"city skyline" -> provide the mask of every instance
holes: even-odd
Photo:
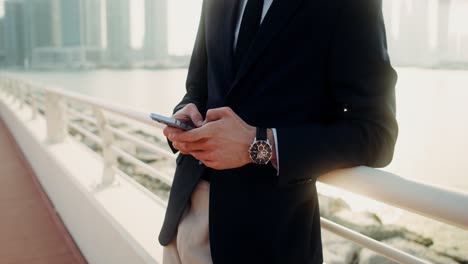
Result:
[[[168,52],[172,55],[186,55],[190,54],[192,50],[201,11],[201,4],[202,0],[171,0],[167,2],[168,40]],[[144,41],[144,33],[145,25],[144,18],[145,14],[143,5],[145,0],[130,0],[130,6],[131,44],[132,48],[137,49],[142,48]],[[4,16],[4,5],[5,0],[0,0],[0,18]],[[104,38],[102,42],[103,48],[107,44]],[[105,25],[103,25],[103,31],[106,31]],[[106,0],[101,0],[105,4]]]
[[[57,57],[50,50],[42,47],[79,46],[94,47],[95,58],[99,49],[106,50],[106,59],[110,58],[118,65],[130,65],[136,61],[163,61],[171,55],[186,56],[191,54],[200,16],[201,0],[68,0],[0,0],[0,7],[7,3],[24,3],[24,10],[16,11],[20,15],[25,16],[24,21],[15,20],[15,25],[26,24],[32,25],[25,28],[27,34],[23,34],[24,43],[20,43],[20,39],[5,41],[11,46],[24,46],[26,57],[40,59],[48,57]],[[432,67],[443,64],[468,64],[468,16],[468,0],[384,0],[383,5],[390,56],[397,65],[414,65]],[[5,16],[0,21],[0,31],[11,32],[12,19],[6,22]],[[83,50],[78,49],[70,52],[69,57],[82,56]],[[6,12],[0,8],[0,17]],[[0,60],[5,51],[0,50]],[[0,49],[6,45],[1,42]]]
[[[131,67],[137,63],[155,67],[171,64],[168,47],[168,29],[167,0],[144,0],[144,2],[135,0],[7,0],[2,3],[5,9],[4,15],[0,20],[0,42],[5,43],[4,53],[0,58],[0,65],[40,68],[60,68]],[[140,30],[144,43],[137,48],[132,45],[136,17],[143,21],[143,25],[139,25]],[[136,13],[134,6],[136,2],[143,4],[139,9],[142,14]]]

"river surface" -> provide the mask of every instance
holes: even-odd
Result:
[[[397,117],[400,129],[394,159],[391,165],[384,169],[404,177],[463,191],[468,193],[468,71],[458,70],[436,70],[413,68],[398,68],[399,79],[396,90],[397,94]],[[74,72],[34,72],[17,71],[9,73],[32,81],[49,85],[119,103],[149,112],[156,112],[164,114],[170,114],[174,105],[182,98],[185,90],[184,86],[187,70],[183,69],[175,70],[127,70],[123,71],[105,70]]]

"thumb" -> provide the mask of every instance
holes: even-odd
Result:
[[[201,114],[197,111],[194,111],[190,113],[190,117],[193,124],[198,127],[202,126],[203,122],[203,119]]]

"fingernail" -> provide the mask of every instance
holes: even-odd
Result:
[[[198,127],[202,126],[203,122],[200,120],[198,121],[197,122],[197,126],[200,126]]]

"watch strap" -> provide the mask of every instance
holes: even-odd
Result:
[[[267,139],[267,130],[266,128],[258,127],[256,129],[256,140],[261,140],[266,141]]]

